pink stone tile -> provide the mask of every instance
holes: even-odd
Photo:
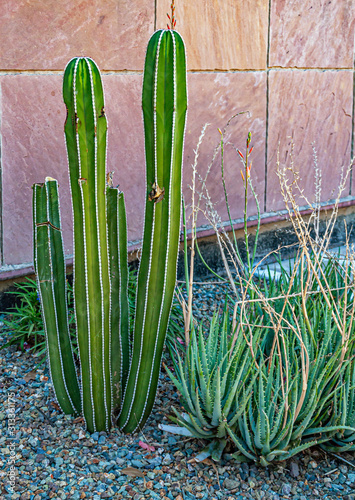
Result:
[[[35,182],[42,182],[47,175],[59,179],[60,187],[63,231],[66,255],[72,254],[71,208],[63,128],[65,113],[61,95],[61,75],[24,75],[4,75],[0,79],[2,94],[2,135],[4,250],[5,264],[18,264],[32,261],[32,242],[31,185]],[[190,193],[188,186],[191,182],[191,165],[194,159],[194,152],[202,126],[207,122],[211,123],[201,147],[198,168],[201,174],[205,172],[220,136],[217,128],[222,127],[234,113],[249,110],[250,115],[242,115],[234,120],[228,130],[226,140],[243,149],[248,131],[253,132],[254,162],[252,167],[255,189],[262,200],[264,189],[264,138],[266,99],[266,79],[264,73],[238,73],[231,74],[198,73],[189,75],[189,107],[185,143],[184,190],[188,204]],[[125,194],[130,241],[140,240],[142,234],[144,218],[145,182],[144,139],[141,109],[141,75],[108,74],[103,76],[106,98],[106,108],[109,126],[108,139],[108,170],[114,170],[114,184],[118,184]],[[238,156],[231,146],[227,144],[225,155],[225,174],[233,219],[243,216],[243,193]],[[218,156],[212,167],[208,182],[210,193],[223,219],[227,219],[221,182],[219,160]],[[255,204],[250,203],[250,213],[255,213]]]
[[[118,184],[125,197],[129,240],[134,241],[142,239],[145,199],[146,194],[145,179],[144,132],[143,126],[141,103],[142,81],[142,75],[121,75],[105,75],[103,81],[105,88],[108,123],[108,140],[107,169],[115,172],[113,178],[114,185]]]
[[[63,130],[66,113],[61,94],[62,79],[60,75],[18,75],[0,77],[2,93],[2,124],[3,204],[4,264],[18,264],[32,261],[32,221],[31,206],[32,194],[31,185],[36,182],[42,182],[47,175],[58,179],[60,187],[63,232],[66,255],[72,254],[72,221],[66,151]],[[127,195],[134,194],[130,201],[129,207],[136,206],[142,210],[143,202],[136,202],[135,192],[136,184],[144,181],[144,165],[143,130],[140,107],[141,75],[105,75],[103,80],[106,91],[106,105],[109,127],[108,169],[122,172],[120,176],[115,173],[115,180],[124,188],[129,188]],[[131,221],[129,238],[136,239],[140,237],[141,217],[133,220],[131,216]]]
[[[32,191],[31,186],[36,182],[43,182],[46,175],[59,179],[61,195],[68,195],[67,167],[64,143],[63,125],[65,118],[65,109],[61,102],[61,79],[60,75],[42,76],[15,75],[17,76],[4,76],[0,79],[2,95],[2,115],[1,130],[2,140],[3,226],[4,264],[18,264],[32,261]],[[66,250],[69,251],[70,243],[69,221],[71,217],[67,212],[62,223],[66,242]],[[68,207],[63,203],[65,212]]]
[[[314,176],[312,143],[314,142],[318,158],[318,165],[322,173],[322,202],[335,198],[340,179],[340,170],[343,165],[349,166],[350,160],[352,124],[352,108],[353,76],[351,71],[287,70],[274,70],[269,73],[269,114],[268,137],[267,186],[267,211],[279,210],[284,208],[280,193],[279,182],[276,173],[277,150],[280,149],[280,165],[290,166],[291,141],[294,143],[294,163],[300,174],[302,187],[310,202],[314,202]],[[342,196],[349,195],[349,181],[346,190]],[[302,206],[306,202],[300,200]]]
[[[252,132],[252,142],[254,146],[252,171],[253,185],[262,203],[264,194],[265,140],[266,108],[266,73],[236,72],[238,73],[193,73],[188,75],[189,93],[189,103],[186,133],[184,164],[184,190],[186,202],[190,204],[191,196],[188,186],[192,184],[192,165],[194,161],[194,153],[202,127],[206,123],[210,123],[202,143],[198,159],[197,169],[203,177],[212,159],[215,147],[219,144],[220,138],[218,128],[223,129],[230,118],[237,113],[245,111],[249,112],[235,118],[229,126],[225,139],[226,144],[224,159],[224,164],[226,183],[232,219],[238,219],[243,217],[244,204],[244,195],[240,170],[242,166],[240,159],[233,146],[244,151],[248,131]],[[216,209],[223,221],[228,220],[221,179],[220,154],[218,154],[211,168],[207,183],[208,189]],[[254,202],[250,200],[250,215],[256,213],[256,207]],[[206,223],[205,219],[199,218],[199,226]],[[205,208],[203,203],[201,208]]]
[[[0,12],[0,69],[6,70],[37,69],[63,69],[68,60],[75,56],[90,56],[95,60],[101,69],[120,70],[143,70],[146,45],[150,36],[154,30],[154,0],[143,0],[139,2],[108,0],[83,0],[73,2],[69,0],[45,0],[2,0]]]
[[[176,4],[177,29],[183,37],[186,43],[188,68],[197,70],[204,69],[265,69],[267,56],[268,20],[268,0],[254,0],[250,2],[232,1],[221,1],[217,2],[203,1],[179,0]],[[157,0],[157,28],[165,28],[168,20],[166,15],[170,10],[171,0]]]
[[[309,68],[353,68],[354,49],[355,3],[351,0],[317,0],[295,0],[291,2],[283,0],[273,0],[271,4],[270,45],[270,66]]]

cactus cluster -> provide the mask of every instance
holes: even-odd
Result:
[[[80,363],[80,385],[76,372],[68,331],[65,280],[65,265],[61,230],[57,180],[47,178],[44,184],[35,184],[33,197],[35,265],[46,333],[50,370],[55,393],[62,410],[69,414],[82,413],[89,432],[108,430],[115,414],[119,427],[125,432],[133,432],[138,426],[143,426],[151,411],[155,398],[162,354],[175,285],[181,214],[181,180],[183,145],[187,104],[185,47],[181,36],[173,29],[155,31],[148,44],[144,72],[142,101],[145,135],[146,167],[146,202],[142,254],[138,277],[133,339],[130,339],[128,298],[127,229],[124,195],[106,178],[106,150],[107,126],[103,88],[100,73],[94,61],[88,58],[74,58],[66,66],[63,83],[63,96],[67,111],[65,130],[73,211],[74,241],[74,291],[75,313]]]

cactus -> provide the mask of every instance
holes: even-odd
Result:
[[[163,347],[175,284],[178,246],[180,230],[181,210],[181,169],[183,149],[183,142],[187,104],[186,81],[186,61],[183,41],[178,33],[172,30],[159,30],[150,39],[147,50],[144,73],[142,103],[144,119],[145,135],[147,198],[145,212],[145,222],[142,255],[138,278],[137,300],[133,344],[132,361],[119,420],[119,426],[125,432],[131,432],[144,423],[153,406],[157,385]]]
[[[54,387],[55,394],[59,404],[65,413],[80,413],[81,409],[79,386],[74,361],[69,332],[66,296],[66,280],[63,244],[61,234],[61,227],[57,181],[47,177],[45,184],[38,184],[34,186],[33,195],[34,241],[34,262],[41,305],[44,328],[46,336],[47,352],[50,372]]]
[[[145,132],[147,194],[142,254],[138,278],[133,340],[131,346],[129,328],[127,242],[126,214],[123,194],[109,182],[106,187],[106,139],[107,129],[102,82],[98,68],[90,58],[73,58],[64,71],[63,96],[67,109],[65,129],[73,210],[74,238],[74,302],[81,372],[81,391],[78,383],[68,333],[65,298],[65,266],[60,226],[57,184],[55,180],[46,180],[45,185],[34,185],[34,238],[36,270],[47,333],[49,360],[53,383],[59,404],[65,413],[83,412],[87,428],[91,432],[110,429],[113,415],[118,415],[118,425],[125,432],[131,432],[145,423],[154,403],[162,354],[175,285],[181,214],[181,178],[183,143],[187,105],[185,48],[180,35],[171,29],[154,32],[148,46],[144,73],[142,102]]]

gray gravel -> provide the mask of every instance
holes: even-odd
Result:
[[[236,464],[227,454],[218,465],[208,460],[204,463],[195,463],[194,458],[204,445],[196,440],[169,435],[158,429],[158,423],[167,423],[172,405],[179,407],[176,391],[165,374],[161,375],[155,409],[143,431],[134,437],[121,435],[116,428],[108,435],[103,432],[90,435],[84,431],[82,420],[64,416],[57,407],[45,364],[36,369],[32,354],[11,347],[0,351],[0,499],[38,500],[43,499],[95,499],[108,498],[119,499],[186,500],[203,499],[207,500],[282,499],[306,500],[311,499],[336,499],[355,500],[355,454],[344,453],[341,460],[316,448],[299,455],[293,459],[265,469],[251,464]],[[199,290],[197,311],[202,316],[212,309],[213,303],[224,298],[225,288],[209,286]],[[140,441],[151,446],[150,451],[141,447]],[[16,472],[11,486],[11,466]]]

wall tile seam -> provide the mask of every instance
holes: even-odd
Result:
[[[269,88],[270,56],[271,34],[271,16],[272,0],[269,0],[268,5],[268,16],[267,39],[267,43],[266,64],[267,68],[266,75],[266,83],[265,110],[265,146],[264,169],[264,195],[263,200],[264,204],[261,210],[265,214],[267,211],[267,201],[268,179],[268,160],[269,126]]]
[[[0,83],[0,266],[2,266],[4,262],[3,233],[3,205],[2,174],[3,171],[2,166],[2,88]]]
[[[1,274],[13,271],[18,271],[28,269],[33,269],[33,262],[26,262],[19,264],[2,264],[0,267],[0,282],[1,280]],[[261,215],[261,220],[278,217],[281,220],[288,220],[288,211],[285,209],[275,211],[269,211]],[[142,242],[142,239],[137,239],[128,241],[128,249],[130,253],[134,252],[138,249]],[[346,204],[347,207],[355,205],[355,196],[347,196],[339,199],[339,204]],[[212,226],[208,224],[204,224],[195,229],[197,233],[203,233],[207,231],[212,231],[211,234],[215,234]],[[321,207],[324,209],[334,204],[336,200],[330,200],[321,202]],[[244,223],[244,218],[238,218],[231,221],[233,226],[239,225]],[[248,216],[248,223],[255,222],[257,221],[257,215]],[[70,262],[73,258],[73,254],[65,254],[65,260]],[[299,208],[301,212],[305,212],[309,210],[310,206],[303,206]],[[230,221],[225,221],[221,224],[226,228],[230,227]],[[187,235],[191,234],[191,230],[187,230]]]
[[[354,41],[353,62],[353,89],[352,116],[352,126],[351,147],[351,161],[354,162],[354,158],[355,136],[355,32],[354,34]],[[353,175],[353,169],[351,169],[350,174],[350,179],[349,183],[350,185],[349,190],[349,194],[352,195],[352,185],[354,176]]]
[[[186,72],[193,74],[198,73],[204,73],[208,74],[213,73],[261,73],[269,71],[319,71],[323,72],[330,71],[353,71],[354,67],[291,67],[271,66],[264,68],[255,68],[251,69],[243,68],[236,68],[224,69],[220,68],[210,69],[190,69]],[[42,75],[46,76],[51,75],[62,75],[64,71],[64,67],[63,70],[0,70],[0,76],[37,75]],[[102,75],[120,75],[124,74],[129,75],[142,75],[144,70],[100,70]]]
[[[0,76],[7,76],[30,75],[63,75],[65,67],[61,70],[0,70]],[[144,70],[100,70],[100,73],[104,75],[117,74],[122,74],[135,75],[137,74],[142,75]]]
[[[303,67],[295,66],[289,67],[275,66],[271,66],[267,68],[268,70],[277,71],[286,71],[284,70],[293,71],[318,71],[322,72],[331,71],[353,71],[353,67]]]

